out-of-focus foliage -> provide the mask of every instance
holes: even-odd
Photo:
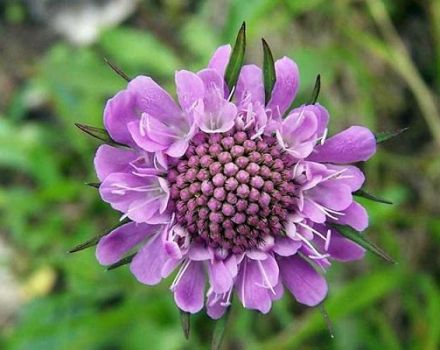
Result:
[[[174,70],[203,68],[216,45],[232,41],[242,21],[246,19],[248,31],[248,60],[262,64],[261,36],[270,43],[275,58],[285,55],[293,57],[300,67],[301,85],[298,104],[310,99],[316,75],[321,74],[322,84],[319,102],[327,106],[332,116],[332,132],[352,124],[364,124],[378,131],[393,130],[408,126],[410,130],[396,139],[380,146],[378,153],[366,168],[368,190],[394,202],[392,206],[363,201],[372,216],[368,236],[382,246],[398,261],[398,265],[388,265],[370,254],[364,261],[349,265],[335,264],[327,275],[331,292],[325,304],[333,323],[335,338],[330,338],[319,310],[300,307],[286,294],[266,317],[235,306],[231,313],[224,344],[225,349],[407,349],[434,350],[440,348],[440,190],[440,178],[438,93],[440,89],[440,4],[437,0],[359,1],[339,0],[333,1],[313,0],[187,1],[140,1],[137,11],[121,25],[107,29],[93,46],[75,47],[45,32],[43,24],[35,23],[20,2],[10,1],[1,6],[0,53],[0,244],[6,244],[11,251],[6,261],[0,254],[0,269],[11,272],[19,287],[14,292],[20,308],[6,319],[0,318],[0,349],[67,349],[204,349],[209,347],[214,322],[203,315],[193,317],[190,341],[183,340],[179,317],[166,282],[153,288],[138,284],[125,267],[108,272],[97,264],[92,249],[72,255],[66,253],[72,246],[108,229],[118,221],[118,215],[99,200],[95,189],[84,186],[84,182],[95,181],[92,164],[96,141],[83,135],[73,126],[74,121],[101,127],[104,102],[126,84],[104,64],[104,56],[117,64],[130,76],[148,74],[172,91]],[[5,291],[9,286],[3,283],[0,288]]]

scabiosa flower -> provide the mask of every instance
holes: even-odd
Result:
[[[99,190],[101,198],[121,213],[124,223],[100,239],[96,251],[97,260],[104,265],[118,264],[130,251],[136,250],[130,262],[130,270],[141,283],[154,285],[175,272],[171,287],[177,307],[186,312],[197,313],[205,306],[209,317],[220,318],[231,303],[232,296],[236,295],[244,307],[266,313],[271,309],[272,302],[280,298],[287,289],[299,303],[311,306],[321,303],[326,296],[328,288],[323,275],[333,261],[350,261],[362,258],[366,250],[339,229],[343,225],[362,232],[368,225],[368,216],[365,209],[353,199],[353,193],[359,190],[364,182],[362,170],[351,164],[369,159],[376,151],[376,136],[366,127],[353,126],[327,139],[328,111],[318,103],[307,104],[291,109],[291,105],[299,88],[299,75],[296,63],[285,56],[274,63],[268,50],[263,69],[255,65],[242,65],[240,61],[240,43],[238,38],[234,50],[228,45],[218,47],[206,68],[196,73],[182,70],[175,73],[177,102],[149,76],[139,76],[128,82],[128,87],[109,100],[104,110],[104,126],[116,146],[104,144],[97,151],[94,164],[100,182]],[[242,68],[234,73],[233,67],[238,64]]]

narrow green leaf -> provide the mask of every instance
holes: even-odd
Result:
[[[136,254],[137,253],[135,253],[130,255],[126,257],[125,257],[117,262],[107,267],[107,269],[108,271],[113,270],[117,268],[125,265],[131,263],[131,262]]]
[[[179,309],[180,315],[181,325],[184,335],[185,339],[189,339],[190,331],[190,318],[191,314],[187,312],[183,311]]]
[[[87,182],[89,183],[85,183],[85,185],[98,189],[99,189],[99,188],[101,184],[102,183],[91,182]]]
[[[101,128],[94,127],[83,124],[77,123],[75,123],[75,126],[85,133],[104,142],[105,143],[115,146],[126,146],[113,140],[105,129]]]
[[[238,33],[235,44],[232,50],[231,54],[225,73],[225,80],[228,87],[231,92],[237,81],[242,67],[244,62],[245,51],[246,45],[246,26],[244,21]]]
[[[217,320],[215,326],[213,334],[211,350],[219,350],[222,344],[223,339],[224,337],[225,331],[229,317],[229,316],[231,308],[229,306],[224,315],[221,319]]]
[[[317,100],[319,96],[321,85],[321,78],[319,73],[316,78],[314,88],[312,94],[311,99],[309,104],[316,104]]]
[[[408,130],[410,128],[404,128],[393,131],[389,131],[381,132],[375,134],[376,142],[377,143],[381,143],[393,138]]]
[[[101,238],[109,233],[115,229],[131,221],[127,218],[126,218],[116,225],[109,230],[102,234],[96,236],[74,247],[67,252],[72,253],[74,253],[85,249],[93,246],[97,245]]]
[[[104,60],[109,66],[113,71],[121,77],[128,82],[132,81],[131,80],[131,78],[124,72],[123,72],[121,68],[116,65],[106,58],[104,58]]]
[[[390,201],[379,197],[370,193],[369,193],[362,189],[360,189],[353,193],[356,196],[361,197],[377,202],[387,204],[392,204],[394,203]]]
[[[367,239],[364,234],[362,234],[347,226],[336,224],[331,225],[342,235],[348,239],[354,242],[371,252],[391,263],[396,263],[388,254],[375,244]]]
[[[265,100],[265,105],[270,101],[272,92],[276,79],[275,67],[274,62],[273,56],[270,48],[264,38],[262,39],[263,53],[263,76],[264,80]]]

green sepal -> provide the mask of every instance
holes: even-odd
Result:
[[[127,218],[126,218],[116,225],[109,230],[102,234],[96,236],[74,247],[67,252],[72,253],[74,253],[85,249],[93,246],[97,245],[101,238],[103,237],[115,229],[131,221]]]
[[[108,266],[107,269],[108,271],[113,270],[120,267],[128,264],[131,263],[131,262],[136,254],[137,253],[135,253],[123,258],[117,262],[113,264]]]
[[[238,33],[235,44],[232,50],[228,64],[226,68],[225,75],[224,79],[228,87],[230,92],[232,92],[233,88],[236,84],[242,67],[244,62],[245,51],[246,45],[246,26],[244,21]]]
[[[131,79],[122,69],[106,58],[104,58],[105,63],[118,75],[124,79],[125,81],[130,82],[131,80]]]
[[[88,125],[77,123],[75,123],[75,126],[85,133],[106,143],[113,146],[126,146],[124,145],[119,143],[113,140],[105,129],[101,128],[93,127]]]
[[[182,310],[179,309],[180,314],[180,318],[182,330],[184,335],[185,339],[189,339],[191,324],[191,320],[190,318],[191,314]]]
[[[353,195],[377,202],[381,203],[388,204],[392,205],[394,203],[390,201],[379,197],[370,193],[369,193],[362,189],[359,189],[353,193]]]
[[[311,98],[309,104],[316,104],[317,100],[319,96],[321,85],[321,78],[319,73],[316,78],[314,87]]]
[[[222,318],[216,321],[213,334],[211,348],[213,350],[219,350],[222,344],[224,337],[225,331],[229,317],[231,309],[230,305],[225,312],[225,313]]]
[[[410,128],[404,128],[393,131],[388,131],[376,133],[375,134],[376,143],[378,144],[386,141],[395,137],[408,130]]]
[[[93,188],[99,189],[99,188],[101,184],[102,183],[96,182],[88,182],[84,184],[90,187],[94,187]]]
[[[270,101],[272,93],[276,80],[276,75],[274,61],[272,53],[266,41],[262,38],[263,54],[263,78],[264,82],[265,100],[265,105]]]
[[[364,235],[348,226],[336,224],[331,224],[331,226],[335,228],[341,235],[350,240],[356,243],[365,249],[371,252],[385,260],[391,263],[396,263],[387,253],[375,244],[369,240]]]

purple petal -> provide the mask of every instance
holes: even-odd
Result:
[[[167,145],[162,143],[158,143],[152,140],[147,136],[145,132],[141,132],[142,127],[141,125],[142,121],[141,119],[131,122],[127,126],[131,136],[137,146],[144,150],[148,152],[153,152],[162,151],[166,149]]]
[[[232,103],[222,99],[220,96],[216,96],[210,95],[210,100],[200,104],[194,109],[195,121],[201,130],[207,133],[222,133],[228,131],[234,126],[234,122],[237,114],[237,107]]]
[[[231,289],[233,282],[232,275],[228,269],[225,265],[223,261],[219,260],[215,260],[208,263],[208,273],[211,286],[214,292],[218,294],[222,294],[226,292]]]
[[[326,181],[319,184],[319,185],[307,191],[307,196],[316,202],[326,207],[337,211],[346,209],[353,201],[350,187],[338,181]]]
[[[275,244],[273,248],[273,251],[277,254],[281,256],[288,256],[296,254],[299,248],[301,247],[302,243],[299,241],[295,241],[288,237],[283,237],[277,236],[275,240]]]
[[[236,91],[235,93],[237,100],[237,104],[243,101],[244,98],[249,96],[251,102],[258,102],[263,105],[265,96],[263,83],[262,70],[258,66],[254,65],[244,65],[241,70],[236,87]]]
[[[120,260],[122,256],[148,236],[156,232],[157,232],[158,225],[139,224],[132,222],[130,222],[115,229],[101,239],[98,244],[96,250],[96,257],[100,264],[105,265],[110,265]]]
[[[181,111],[170,95],[153,80],[149,77],[143,76],[139,76],[128,83],[128,90],[136,96],[136,106],[140,112],[144,112],[158,119],[169,119],[180,115]]]
[[[308,159],[309,160],[320,162],[327,162],[340,164],[364,161],[370,158],[376,152],[376,142],[374,134],[367,128],[359,126],[353,126],[345,130],[328,139],[322,146],[320,145],[315,148],[316,152],[311,154]]]
[[[288,288],[298,302],[310,306],[314,306],[320,303],[325,298],[328,289],[325,279],[308,263],[300,257],[296,255],[285,258],[280,258],[279,261],[280,270],[284,286]]]
[[[158,234],[150,240],[136,255],[133,259],[130,265],[130,269],[139,282],[149,285],[154,285],[160,282],[162,278],[162,270],[166,262],[169,258],[166,253],[163,244],[161,235]]]
[[[299,75],[298,68],[295,62],[285,56],[275,62],[276,80],[272,93],[272,97],[268,104],[268,108],[270,108],[275,116],[282,116],[293,100],[297,92],[299,85]]]
[[[364,207],[357,202],[353,202],[348,208],[344,210],[344,215],[339,217],[338,221],[335,221],[336,223],[349,225],[353,228],[358,231],[364,231],[368,226],[368,214]]]
[[[224,84],[225,86],[223,75],[219,74],[216,70],[212,69],[203,69],[197,73],[198,77],[203,81],[204,86],[207,91],[215,90],[219,91],[220,95],[224,97],[223,93],[224,89]]]
[[[133,145],[133,140],[127,128],[127,124],[138,119],[140,115],[136,111],[136,98],[134,94],[126,90],[121,91],[108,101],[104,110],[104,126],[114,140],[120,143],[128,145]]]
[[[196,313],[203,308],[204,300],[204,292],[205,278],[202,265],[203,264],[191,261],[181,277],[174,290],[174,298],[177,305],[181,310],[191,313]]]
[[[230,45],[228,44],[229,45],[220,46],[214,53],[209,62],[208,67],[215,70],[223,77],[225,73],[226,67],[229,61],[229,58],[232,50]]]
[[[225,303],[224,297],[217,294],[213,292],[208,294],[207,301],[207,314],[213,319],[220,319],[224,314],[227,308],[226,304]]]
[[[315,114],[316,114],[318,118],[318,122],[317,133],[319,137],[322,137],[327,127],[329,119],[329,114],[326,108],[321,105],[318,102],[317,104],[313,105],[315,109]]]
[[[334,230],[332,230],[332,235],[329,247],[328,252],[331,256],[331,258],[342,262],[346,262],[355,260],[359,260],[363,258],[365,254],[365,249],[353,242],[343,237],[338,233]]]
[[[365,180],[365,177],[362,171],[358,168],[354,166],[349,165],[345,165],[341,166],[342,165],[327,164],[326,166],[330,169],[338,171],[344,170],[342,174],[338,176],[337,181],[349,186],[352,192],[356,191],[361,188]]]
[[[94,164],[97,176],[101,182],[111,173],[126,172],[130,167],[129,163],[135,160],[137,157],[136,153],[132,150],[117,148],[104,144],[99,147],[96,153],[94,160]]]
[[[189,111],[196,101],[203,98],[205,91],[204,83],[196,74],[186,70],[182,70],[175,73],[175,80],[178,99],[179,103],[183,110]]]
[[[272,300],[271,302],[270,290],[262,286],[262,278],[260,270],[256,261],[245,259],[242,263],[237,279],[236,290],[240,300],[245,308],[258,310],[263,313],[267,313],[270,311]]]

